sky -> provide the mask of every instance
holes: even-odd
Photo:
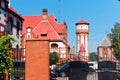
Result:
[[[120,2],[119,2],[116,0],[10,0],[10,5],[20,14],[24,16],[31,15],[41,15],[42,13],[42,9],[48,9],[48,14],[50,15],[54,15],[58,21],[58,23],[63,23],[61,22],[66,21],[68,28],[68,42],[70,46],[72,46],[76,47],[76,27],[75,23],[76,23],[82,19],[90,23],[89,28],[89,52],[97,52],[97,48],[105,36],[106,34],[111,33],[111,29],[115,27],[114,26],[116,22],[120,22]]]

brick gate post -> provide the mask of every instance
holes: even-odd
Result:
[[[49,80],[49,53],[50,55],[49,50],[49,40],[47,39],[29,39],[27,40],[26,41],[26,54],[25,69],[25,80]]]

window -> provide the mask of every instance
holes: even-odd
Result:
[[[103,48],[104,51],[107,51],[107,48]]]
[[[17,22],[17,31],[16,35],[19,36],[20,24],[21,23]]]
[[[83,26],[80,27],[83,28]]]
[[[52,45],[51,43],[51,48],[58,48],[58,44],[57,43],[53,43]]]
[[[31,34],[28,33],[27,36],[27,38],[31,38]]]
[[[13,24],[13,20],[14,19],[10,18],[8,20],[8,27],[7,25],[8,29],[8,32],[11,33],[12,33]]]
[[[41,36],[47,36],[47,34],[41,34]]]
[[[104,57],[105,62],[107,60],[107,56],[105,52]]]
[[[27,29],[28,34],[29,33],[31,33],[31,28],[29,26]]]

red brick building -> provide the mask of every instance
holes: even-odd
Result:
[[[49,45],[50,51],[49,51],[50,53],[57,52],[59,57],[60,57],[60,61],[64,61],[68,60],[68,43],[67,36],[68,38],[67,31],[67,27],[66,22],[61,23],[57,23],[56,18],[52,15],[48,15],[48,13],[47,9],[43,9],[42,11],[42,15],[38,16],[22,16],[24,17],[24,21],[22,31],[22,41],[23,55],[24,59],[25,57],[26,47],[25,43],[26,45],[26,39],[34,37],[35,38],[43,38],[45,37],[49,39],[50,41]]]
[[[109,36],[106,35],[98,47],[97,51],[98,49],[98,59],[99,63],[101,61],[115,61],[115,58],[113,54],[113,47],[112,49],[111,44]]]
[[[50,55],[49,50],[50,50],[49,47],[49,38],[45,37],[40,38],[42,37],[35,38],[37,37],[32,37],[27,39],[26,40],[26,53],[25,68],[25,80],[44,80],[42,79],[46,80],[50,80],[49,71],[49,56],[50,58],[49,53]]]

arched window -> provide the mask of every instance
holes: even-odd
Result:
[[[8,20],[8,26],[7,26],[8,28],[8,32],[10,33],[14,32],[12,31],[13,27],[13,20],[14,19],[10,18]]]
[[[58,44],[57,43],[53,43],[52,45],[51,43],[51,48],[58,48]]]
[[[27,27],[27,38],[31,38],[31,27]]]

